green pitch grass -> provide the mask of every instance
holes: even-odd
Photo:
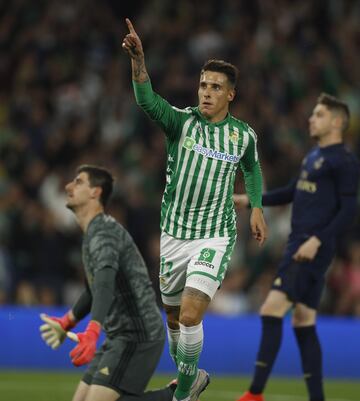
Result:
[[[81,376],[76,373],[23,372],[14,372],[0,371],[0,399],[5,401],[71,401],[72,395]],[[242,391],[246,389],[249,382],[249,378],[239,377],[240,378],[212,375],[211,382],[208,388],[201,397],[201,401],[235,401]],[[300,379],[272,378],[266,392],[266,401],[307,401],[305,386]],[[360,401],[360,382],[327,380],[326,387],[327,401]],[[164,386],[171,378],[167,376],[156,376],[151,383],[150,388],[155,388]]]

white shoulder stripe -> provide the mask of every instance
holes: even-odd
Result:
[[[171,106],[173,110],[184,113],[188,114],[192,113],[192,110],[188,107],[184,109],[181,109],[174,106]]]
[[[254,155],[256,163],[258,161],[258,157],[257,146],[256,147],[257,141],[257,136],[254,130],[250,127],[248,127],[249,129],[249,133],[253,139],[254,141]]]
[[[256,144],[257,140],[257,136],[254,130],[250,127],[248,127],[248,131],[249,133],[253,138]]]
[[[247,131],[243,131],[243,141],[240,154],[240,158],[242,158],[248,146],[249,142],[249,133]]]

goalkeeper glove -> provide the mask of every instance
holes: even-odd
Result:
[[[94,321],[90,321],[84,333],[76,333],[79,343],[70,353],[70,355],[72,362],[75,366],[80,366],[89,363],[93,358],[95,354],[96,350],[96,344],[101,332],[101,326],[98,322]]]
[[[66,332],[71,329],[75,326],[77,322],[71,318],[69,312],[63,316],[59,318],[46,315],[47,314],[40,314],[40,318],[46,323],[40,326],[41,336],[45,343],[53,349],[56,349],[62,344],[66,337]]]

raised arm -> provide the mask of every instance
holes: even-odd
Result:
[[[129,32],[125,37],[122,44],[123,48],[131,58],[132,70],[132,77],[135,96],[137,104],[144,110],[147,115],[163,129],[168,138],[176,139],[181,135],[182,125],[188,114],[186,110],[181,110],[171,106],[165,99],[153,91],[149,76],[146,69],[143,49],[141,41],[130,20],[126,18],[126,22]]]
[[[146,69],[144,53],[142,43],[131,22],[127,17],[126,22],[129,32],[125,37],[122,44],[123,49],[127,52],[131,59],[132,71],[132,80],[138,83],[143,83],[149,80],[149,77]]]

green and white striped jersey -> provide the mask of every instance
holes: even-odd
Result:
[[[141,83],[133,82],[137,102],[143,109],[165,132],[167,150],[166,185],[162,201],[161,214],[161,229],[173,237],[181,239],[195,239],[234,236],[236,234],[235,211],[232,197],[236,172],[239,166],[244,173],[246,190],[252,207],[261,207],[262,181],[256,146],[256,134],[248,125],[228,114],[224,120],[218,123],[211,123],[203,117],[197,107],[181,109],[174,107],[152,90],[151,82]]]

